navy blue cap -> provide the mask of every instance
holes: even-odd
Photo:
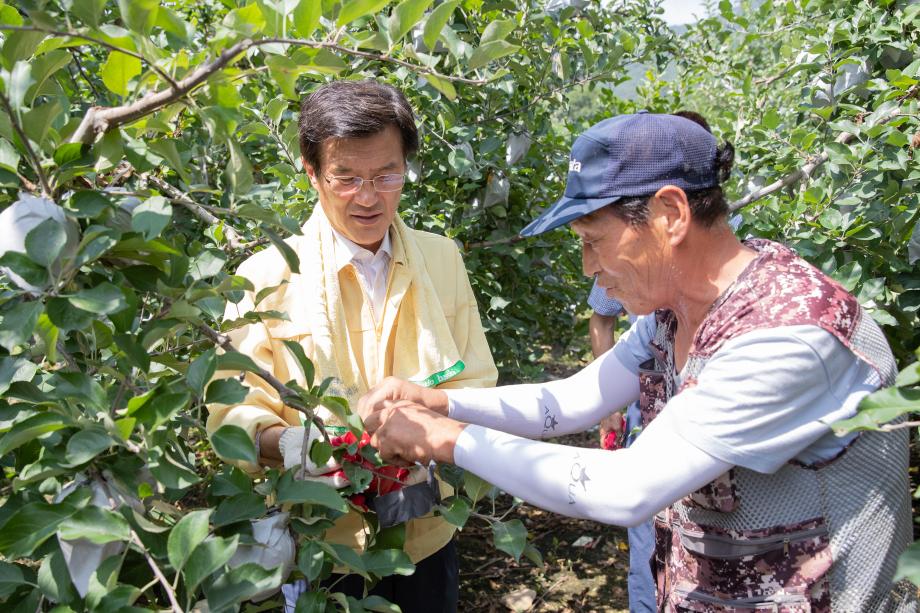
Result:
[[[521,236],[534,236],[563,225],[624,198],[650,196],[664,186],[672,185],[689,192],[713,187],[719,184],[715,167],[716,141],[712,134],[694,121],[673,115],[641,112],[636,114],[616,116],[597,123],[576,139],[570,156],[569,171],[563,196],[520,232]]]

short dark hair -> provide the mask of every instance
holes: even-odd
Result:
[[[418,133],[413,112],[404,94],[398,89],[390,85],[369,79],[358,81],[336,81],[320,86],[302,101],[299,119],[299,141],[302,156],[309,165],[316,169],[321,167],[321,144],[329,138],[359,138],[374,135],[394,124],[401,133],[404,157],[408,158],[418,150]]]
[[[720,219],[728,216],[729,208],[720,184],[729,179],[734,159],[734,146],[726,141],[716,149],[715,165],[718,184],[714,187],[686,192],[693,220],[708,228]],[[642,226],[648,222],[648,201],[652,195],[643,195],[615,202],[608,207],[615,216],[633,226]],[[698,124],[711,133],[711,129],[707,121],[701,114],[687,110],[682,110],[672,114]]]

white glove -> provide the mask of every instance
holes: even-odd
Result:
[[[310,424],[309,438],[305,441],[305,427],[287,427],[281,435],[279,442],[279,449],[282,455],[285,469],[290,469],[298,465],[302,467],[296,477],[300,479],[322,482],[337,489],[344,487],[349,483],[340,470],[340,465],[335,461],[334,457],[330,457],[324,465],[318,467],[311,459],[309,453],[310,449],[315,441],[323,439],[323,435],[315,424]]]

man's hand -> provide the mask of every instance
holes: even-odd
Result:
[[[600,429],[600,444],[603,449],[614,450],[618,448],[617,440],[622,432],[625,428],[625,419],[622,412],[618,411],[602,419],[599,425]]]
[[[365,418],[365,428],[371,435],[371,443],[379,452],[385,462],[400,466],[407,466],[419,462],[426,465],[432,460],[445,463],[453,463],[456,440],[466,425],[448,418],[441,414],[409,401],[401,401],[371,412]]]
[[[394,377],[387,377],[359,399],[357,406],[357,413],[365,422],[370,414],[393,406],[399,402],[408,401],[422,406],[446,417],[448,410],[448,404],[447,395],[441,390],[426,388],[410,382]]]

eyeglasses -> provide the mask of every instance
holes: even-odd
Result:
[[[330,186],[333,192],[340,195],[347,195],[352,194],[361,190],[366,182],[371,182],[377,192],[392,192],[397,191],[402,188],[405,182],[405,174],[387,174],[377,176],[372,179],[365,179],[361,177],[353,176],[322,175]]]

